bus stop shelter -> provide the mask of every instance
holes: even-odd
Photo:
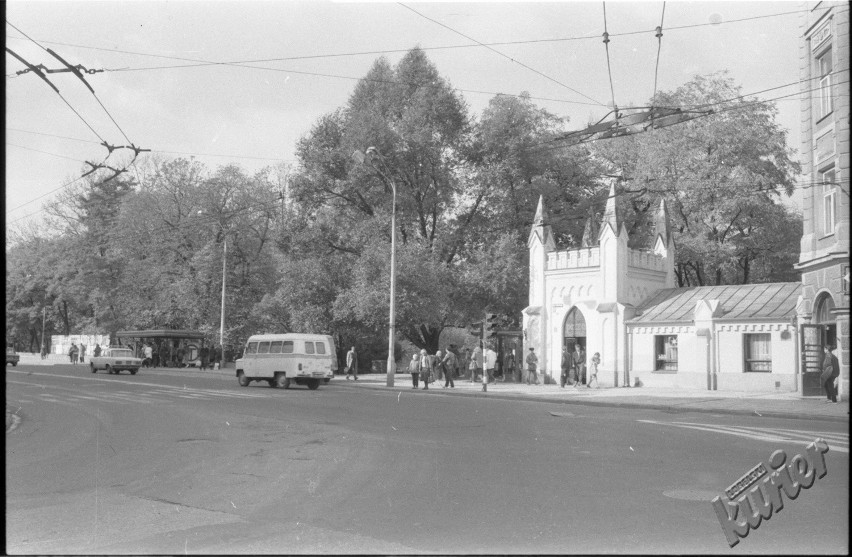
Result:
[[[172,367],[193,366],[198,364],[200,348],[204,346],[205,334],[200,331],[162,329],[154,330],[118,331],[115,336],[121,344],[123,338],[134,344],[134,349],[138,357],[143,357],[139,353],[142,342],[150,342],[156,354],[167,354],[166,361],[160,361],[160,365],[164,367]],[[183,358],[178,356],[183,348]]]

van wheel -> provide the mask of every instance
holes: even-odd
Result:
[[[320,380],[318,379],[312,379],[308,381],[307,385],[310,390],[315,390],[319,388],[320,384]]]
[[[108,374],[113,374],[114,372],[110,365],[108,363],[105,368]]]
[[[288,379],[285,374],[280,374],[276,376],[275,381],[277,386],[284,389],[290,389],[290,381],[289,377]]]
[[[238,381],[240,386],[245,387],[249,385],[250,381],[241,370],[238,375]]]

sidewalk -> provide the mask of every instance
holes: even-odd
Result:
[[[849,401],[841,401],[836,404],[826,403],[824,397],[801,397],[798,392],[764,393],[651,388],[643,387],[590,389],[584,386],[560,388],[558,384],[527,385],[522,383],[498,382],[488,385],[487,392],[483,392],[481,383],[472,383],[464,379],[455,379],[455,388],[443,388],[443,381],[430,384],[428,391],[419,390],[423,397],[432,394],[459,396],[469,396],[596,406],[656,409],[672,412],[702,412],[847,422],[849,418]],[[359,376],[358,381],[347,381],[343,375],[337,376],[331,381],[337,386],[342,385],[360,388],[386,389],[386,375],[368,374]],[[394,377],[394,386],[392,390],[403,392],[413,391],[409,374],[397,373]]]

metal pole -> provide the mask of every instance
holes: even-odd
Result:
[[[220,324],[220,349],[222,356],[220,356],[220,368],[222,360],[221,359],[224,355],[224,334],[225,312],[226,273],[227,247],[227,238],[225,237],[223,241],[223,264],[221,307]]]
[[[41,345],[41,350],[43,353],[46,348],[45,337],[45,331],[46,311],[46,307],[43,307],[43,324],[41,341],[42,347]]]
[[[391,245],[390,293],[390,306],[389,329],[387,372],[387,376],[386,387],[394,387],[395,361],[394,355],[395,315],[395,240],[396,236],[395,231],[395,223],[396,189],[395,184],[391,178],[391,183],[393,194],[392,200]]]

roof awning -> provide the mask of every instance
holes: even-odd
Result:
[[[116,337],[121,338],[166,338],[189,339],[205,339],[205,334],[199,331],[183,330],[139,330],[137,331],[120,331],[116,333]]]

